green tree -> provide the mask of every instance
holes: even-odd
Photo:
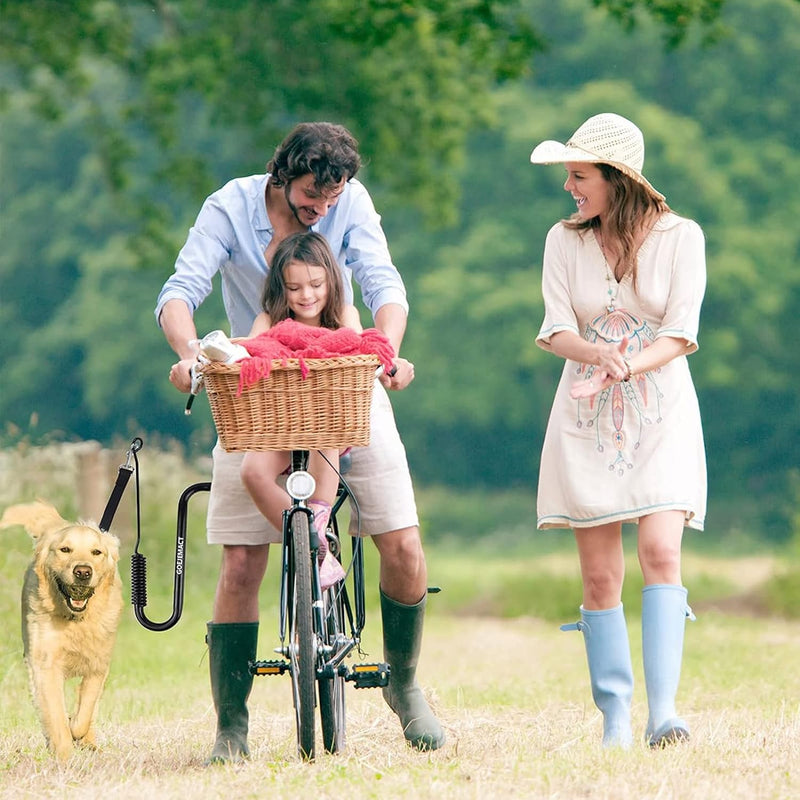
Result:
[[[163,434],[208,445],[212,430],[204,401],[189,419],[166,377],[172,356],[151,315],[156,295],[203,197],[232,175],[259,171],[275,144],[297,118],[332,116],[354,128],[368,157],[365,177],[379,203],[395,257],[408,283],[412,313],[404,350],[418,364],[415,386],[393,398],[417,478],[467,486],[534,485],[540,444],[560,365],[532,343],[541,318],[540,261],[546,229],[572,209],[559,168],[532,168],[529,151],[540,138],[567,137],[586,115],[611,108],[632,117],[644,128],[648,144],[646,172],[678,212],[698,219],[708,236],[709,278],[698,352],[691,362],[704,413],[712,499],[724,498],[732,516],[746,501],[756,510],[752,520],[778,538],[789,530],[796,490],[790,480],[800,446],[797,349],[788,344],[798,302],[798,169],[798,91],[790,71],[800,36],[800,7],[795,0],[727,0],[717,20],[728,34],[706,48],[702,11],[720,4],[520,0],[516,3],[361,2],[313,2],[300,19],[287,2],[208,4],[179,0],[166,4],[79,0],[69,3],[3,3],[3,124],[0,129],[4,247],[0,251],[0,323],[5,334],[0,413],[6,431],[26,427],[33,416],[42,435],[113,437],[132,433]],[[202,332],[225,325],[217,297],[199,310],[198,327]],[[629,7],[635,26],[624,34],[614,14]],[[683,35],[680,47],[663,46],[677,30]],[[658,15],[670,9],[677,15],[666,25]]]
[[[646,172],[677,212],[698,219],[707,235],[709,281],[701,324],[701,349],[690,361],[703,408],[712,499],[724,510],[725,524],[751,531],[754,525],[779,539],[789,530],[795,496],[790,480],[800,446],[800,399],[795,378],[800,365],[798,352],[786,343],[798,300],[798,195],[784,189],[798,184],[800,161],[793,129],[769,114],[793,116],[779,93],[763,115],[742,119],[737,98],[744,92],[744,107],[770,87],[772,73],[756,66],[791,59],[800,29],[800,8],[792,1],[731,2],[723,19],[729,30],[743,31],[725,45],[702,52],[690,44],[666,56],[658,47],[658,29],[640,24],[636,37],[616,39],[614,60],[608,58],[614,31],[601,23],[602,11],[579,15],[580,0],[568,0],[563,4],[540,4],[542,31],[569,38],[571,46],[537,57],[537,72],[526,89],[516,85],[497,93],[501,121],[497,130],[474,136],[468,151],[458,227],[423,242],[404,241],[399,260],[414,272],[412,295],[415,309],[425,308],[408,333],[408,346],[423,367],[436,363],[435,378],[419,383],[412,397],[398,398],[402,426],[416,453],[431,441],[441,442],[450,473],[463,485],[535,481],[540,440],[561,363],[530,348],[542,314],[538,291],[542,242],[548,226],[572,211],[559,168],[533,170],[527,162],[531,147],[542,138],[566,138],[587,115],[610,108],[637,120],[647,134]],[[699,93],[688,108],[684,82],[713,88],[718,113],[712,116]],[[423,479],[433,479],[442,468],[431,459],[418,466]],[[513,299],[502,308],[494,301],[506,288]],[[534,430],[513,423],[527,413]],[[753,65],[748,82],[740,58]],[[581,83],[579,77],[596,74],[597,82]],[[771,33],[762,26],[766,18],[776,27]],[[742,517],[742,506],[750,504],[749,518]]]
[[[40,110],[52,118],[81,96],[91,104],[91,136],[104,160],[107,175],[113,187],[126,190],[134,167],[141,167],[142,147],[160,157],[144,157],[152,177],[139,199],[151,227],[164,210],[154,206],[153,186],[163,181],[196,197],[209,171],[213,148],[198,147],[185,125],[200,115],[215,132],[235,128],[247,162],[264,161],[293,121],[306,118],[330,118],[347,123],[362,140],[376,178],[432,213],[449,208],[456,189],[450,170],[459,160],[468,131],[487,116],[489,90],[497,81],[521,75],[537,45],[535,33],[521,13],[518,0],[479,3],[474,0],[312,0],[301,7],[287,0],[240,0],[231,4],[185,0],[163,3],[84,0],[67,4],[43,0],[5,3],[3,32],[6,72],[22,87],[35,91]],[[111,69],[126,77],[125,98],[118,102],[97,91],[97,72]]]
[[[468,133],[491,118],[491,90],[497,83],[523,75],[542,42],[522,0],[311,0],[299,7],[290,0],[241,0],[225,3],[178,0],[152,3],[121,0],[77,0],[68,4],[48,0],[7,0],[3,6],[2,46],[8,87],[34,90],[40,112],[51,120],[82,96],[91,104],[90,134],[112,187],[124,191],[133,172],[142,168],[141,147],[160,156],[143,158],[155,184],[162,182],[196,196],[213,170],[206,150],[193,147],[186,126],[200,116],[215,130],[237,128],[247,161],[263,158],[293,119],[330,117],[348,124],[361,139],[375,178],[437,221],[450,221],[458,186],[453,175],[462,159]],[[641,16],[657,18],[671,43],[680,41],[696,20],[708,28],[717,16],[723,0],[701,0],[654,3],[650,0],[590,0],[631,28]],[[139,214],[150,238],[163,236],[163,204],[155,201],[151,183],[125,211]],[[124,99],[115,101],[98,91],[97,74],[117,70],[127,78]]]

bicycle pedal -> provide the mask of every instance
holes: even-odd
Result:
[[[281,675],[290,670],[290,666],[289,662],[276,660],[263,660],[250,663],[249,669],[252,676]]]
[[[379,663],[375,664],[355,664],[344,680],[354,682],[356,689],[367,688],[385,687],[389,684],[390,666],[386,663]]]

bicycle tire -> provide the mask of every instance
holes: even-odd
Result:
[[[311,561],[308,517],[304,512],[293,514],[291,521],[292,559],[292,587],[290,631],[290,648],[291,674],[296,722],[298,754],[302,760],[312,760],[315,756],[315,710],[316,650],[312,611]]]
[[[346,734],[345,678],[337,674],[331,678],[321,678],[318,683],[323,744],[325,751],[332,754],[342,752],[345,748]],[[339,584],[325,591],[326,644],[334,644],[343,632],[345,623],[342,597]]]

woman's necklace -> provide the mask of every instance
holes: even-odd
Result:
[[[606,305],[606,309],[609,314],[613,313],[616,309],[615,305],[619,290],[619,283],[612,279],[611,269],[606,256],[602,235],[596,230],[596,234],[605,266],[607,289],[608,301]]]

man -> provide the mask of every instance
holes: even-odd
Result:
[[[328,123],[304,123],[297,126],[277,148],[265,174],[235,179],[207,198],[157,302],[156,317],[179,360],[170,370],[170,381],[184,393],[190,389],[190,369],[197,356],[189,343],[197,337],[192,313],[212,290],[212,277],[220,271],[224,303],[233,336],[246,336],[257,313],[263,285],[272,255],[280,241],[296,231],[314,230],[326,237],[341,267],[347,301],[352,302],[352,277],[360,285],[364,303],[399,355],[409,309],[403,282],[391,259],[380,219],[365,188],[354,178],[361,164],[356,141],[344,127]],[[380,584],[385,658],[392,670],[384,698],[400,719],[406,740],[419,750],[436,750],[446,738],[415,680],[427,592],[427,575],[409,469],[385,389],[402,390],[414,379],[414,364],[397,356],[393,376],[384,374],[373,400],[370,446],[354,449],[348,481],[359,501],[361,533],[372,536],[380,555]],[[221,569],[207,635],[212,691],[218,717],[217,736],[210,761],[238,760],[247,756],[248,698],[252,684],[247,662],[255,659],[258,628],[258,591],[267,566],[269,544],[281,541],[281,534],[269,525],[253,504],[239,477],[242,454],[225,453],[218,444],[214,450],[213,477],[207,524],[208,542],[223,546]]]

